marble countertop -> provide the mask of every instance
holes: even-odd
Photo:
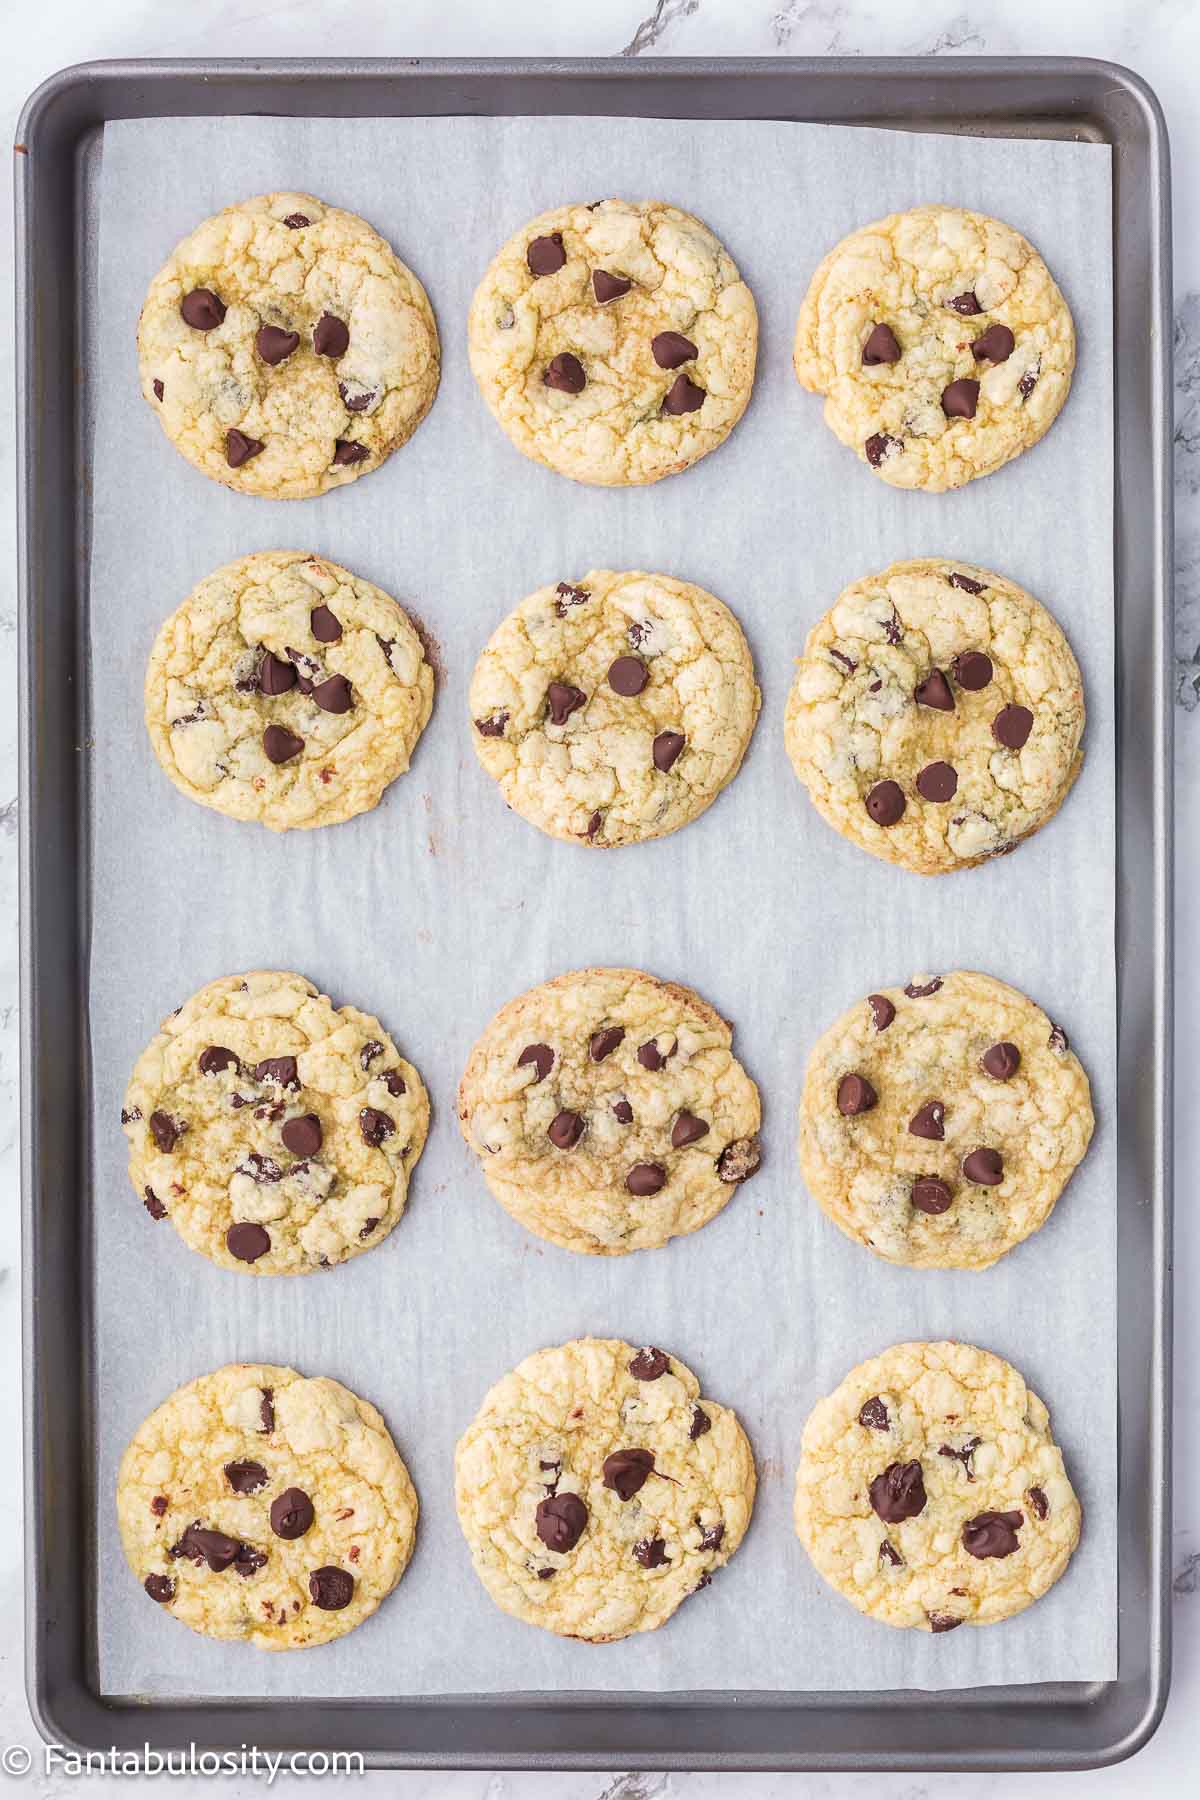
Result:
[[[0,110],[9,142],[21,103],[42,78],[64,65],[95,58],[144,56],[473,55],[821,55],[1072,54],[1130,64],[1157,89],[1171,132],[1175,199],[1176,492],[1178,509],[1176,660],[1177,878],[1180,895],[1200,888],[1200,778],[1200,693],[1200,208],[1190,176],[1200,152],[1195,70],[1200,62],[1200,7],[1191,0],[894,0],[675,0],[569,0],[555,7],[527,0],[194,0],[185,8],[151,0],[40,0],[39,6],[6,11],[0,58]],[[1174,1594],[1174,1689],[1161,1730],[1133,1762],[1098,1774],[1055,1776],[1054,1799],[1142,1793],[1160,1800],[1195,1792],[1200,1670],[1200,1315],[1186,1304],[1189,1280],[1200,1275],[1200,1226],[1191,1212],[1187,1173],[1200,1158],[1200,1109],[1185,1107],[1177,1125],[1179,1297],[1176,1339]],[[342,1778],[357,1793],[443,1800],[645,1800],[664,1795],[742,1800],[869,1793],[873,1800],[915,1800],[942,1793],[964,1800],[1022,1800],[1047,1777],[710,1776],[500,1775],[479,1774]],[[17,978],[15,929],[0,935],[0,1179],[13,1200],[0,1214],[0,1347],[10,1378],[0,1385],[0,1443],[20,1443],[17,1157]],[[35,1756],[26,1786],[44,1796],[67,1791],[62,1776],[45,1776],[23,1692],[22,1585],[18,1457],[9,1455],[0,1482],[0,1745],[28,1744]],[[16,918],[14,457],[11,429],[0,433],[0,770],[0,913]],[[1184,1077],[1200,1058],[1200,1011],[1194,1003],[1195,975],[1181,912],[1177,988],[1179,1066]],[[0,186],[0,318],[12,318],[11,191]],[[12,337],[0,332],[0,387],[7,419],[13,378]],[[248,1778],[223,1781],[222,1793],[250,1793]],[[170,1791],[200,1794],[200,1781],[175,1781]],[[298,1779],[281,1776],[276,1787],[300,1791]],[[113,1777],[95,1777],[99,1791],[118,1786]]]

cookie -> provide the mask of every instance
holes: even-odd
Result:
[[[561,1247],[598,1256],[662,1246],[672,1237],[693,1232],[713,1218],[760,1164],[758,1089],[732,1053],[732,1028],[692,990],[628,968],[592,968],[561,975],[510,1001],[493,1019],[472,1051],[459,1088],[458,1111],[463,1136],[479,1157],[490,1191],[519,1223]]]
[[[150,285],[138,326],[141,387],[174,447],[207,476],[241,492],[279,499],[314,497],[372,471],[411,436],[433,403],[439,380],[440,350],[433,312],[422,284],[366,220],[301,193],[274,193],[236,203],[204,222],[179,243]]]
[[[852,1370],[832,1394],[818,1402],[805,1425],[793,1507],[796,1530],[820,1575],[860,1610],[888,1625],[944,1633],[964,1624],[988,1625],[1016,1615],[1041,1596],[1062,1576],[1080,1536],[1080,1508],[1051,1435],[1048,1409],[1010,1365],[992,1353],[958,1341],[896,1345]]]
[[[168,1017],[135,1066],[120,1117],[129,1145],[129,1177],[151,1220],[169,1217],[186,1244],[225,1268],[258,1275],[303,1274],[340,1263],[382,1242],[404,1212],[409,1179],[424,1146],[430,1107],[422,1080],[375,1018],[349,1005],[338,1007],[298,974],[257,972],[211,981]]]
[[[885,481],[896,487],[943,491],[990,473],[1037,442],[1051,426],[1068,396],[1075,359],[1074,327],[1067,303],[1038,252],[1015,230],[995,218],[956,208],[926,205],[879,220],[844,238],[821,262],[801,308],[795,337],[794,367],[802,387],[825,396],[825,420],[830,429]]]
[[[576,583],[563,581],[539,589],[519,604],[493,633],[476,666],[468,695],[476,754],[512,809],[550,835],[598,849],[665,836],[700,815],[739,771],[761,704],[749,646],[735,617],[721,601],[697,586],[655,573],[592,571]]]
[[[636,1348],[619,1340],[586,1338],[536,1352],[492,1388],[457,1448],[455,1464],[458,1517],[482,1584],[502,1611],[558,1634],[601,1644],[659,1627],[734,1554],[749,1524],[757,1485],[752,1449],[734,1413],[702,1396],[692,1371],[656,1347]]]
[[[785,708],[785,743],[794,769],[821,815],[841,834],[878,857],[923,874],[937,874],[979,863],[1013,848],[1054,816],[1080,771],[1085,713],[1082,676],[1062,631],[1045,607],[1015,584],[982,567],[942,558],[921,558],[895,564],[848,587],[809,635]]]
[[[818,1040],[808,1062],[800,1110],[799,1159],[808,1188],[839,1229],[889,1262],[925,1267],[985,1269],[1043,1225],[1088,1147],[1094,1126],[1088,1078],[1059,1026],[1023,993],[985,974],[960,971],[937,977],[917,976],[904,988],[884,988],[859,1001]]]
[[[663,202],[610,200],[562,207],[540,215],[511,238],[492,262],[474,296],[467,325],[471,366],[492,414],[521,453],[577,481],[601,485],[641,485],[681,471],[721,444],[744,413],[754,380],[758,317],[752,296],[727,252],[701,220]]]
[[[189,798],[235,819],[256,821],[276,831],[338,823],[375,806],[390,782],[407,770],[413,749],[430,715],[435,681],[417,633],[402,608],[382,590],[333,563],[297,551],[255,553],[223,566],[203,580],[158,631],[145,677],[145,718],[155,754],[174,785]]]
[[[213,1638],[243,1640],[265,1650],[295,1650],[339,1638],[369,1617],[397,1584],[412,1555],[419,1505],[407,1470],[378,1410],[329,1377],[305,1378],[288,1367],[236,1363],[194,1380],[173,1393],[142,1424],[123,1456],[117,1482],[117,1512],[125,1556],[149,1599],[197,1632]]]

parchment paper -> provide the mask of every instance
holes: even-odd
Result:
[[[1110,172],[1107,148],[765,123],[462,119],[424,121],[180,120],[112,124],[105,129],[96,353],[91,609],[93,922],[90,1011],[95,1085],[99,1663],[103,1691],[115,1694],[363,1696],[530,1690],[862,1689],[1111,1678],[1116,1672],[1113,670]],[[1016,856],[931,881],[873,861],[822,824],[790,770],[781,740],[784,696],[807,630],[849,580],[916,553],[958,555],[1001,570],[1048,603],[1069,634],[1088,683],[1087,766],[1059,818]],[[148,1218],[128,1184],[118,1110],[131,1063],[164,1014],[210,977],[256,967],[292,968],[380,1016],[429,1084],[436,1116],[405,1219],[382,1247],[325,1276],[257,1280],[217,1270]],[[445,375],[431,417],[381,471],[315,502],[267,502],[221,490],[173,453],[138,393],[134,328],[148,280],[186,230],[233,199],[277,188],[308,190],[370,218],[428,285],[442,336]],[[475,1580],[453,1510],[452,1449],[488,1387],[530,1350],[589,1332],[663,1345],[694,1367],[709,1395],[736,1407],[756,1447],[761,1483],[752,1531],[730,1566],[660,1631],[602,1648],[557,1639],[504,1617]],[[914,971],[986,968],[1032,994],[1067,1030],[1092,1078],[1099,1127],[1090,1154],[1045,1229],[986,1274],[918,1272],[887,1266],[841,1236],[803,1191],[794,1149],[801,1071],[813,1039],[853,999]],[[322,1650],[276,1658],[193,1636],[148,1603],[120,1556],[112,1497],[117,1462],[137,1423],[180,1382],[239,1358],[332,1374],[380,1405],[408,1462],[423,1505],[418,1551],[400,1589],[361,1630]],[[764,1094],[766,1165],[711,1226],[662,1250],[614,1260],[571,1256],[524,1232],[491,1198],[453,1118],[454,1089],[473,1038],[504,1000],[558,971],[627,963],[694,985],[735,1023],[735,1047]],[[547,205],[611,194],[663,197],[698,212],[730,247],[761,308],[762,350],[752,406],[726,446],[682,476],[637,491],[582,488],[519,457],[487,413],[467,368],[464,319],[474,286],[499,243]],[[861,1616],[817,1578],[791,1529],[790,1506],[801,1429],[811,1405],[861,1359],[900,1339],[959,1336],[1008,1356],[1046,1400],[1086,1511],[1083,1544],[1054,1593],[1010,1624],[938,1637],[892,1631]],[[495,623],[529,590],[600,566],[669,571],[705,585],[735,608],[755,653],[764,709],[742,774],[703,818],[665,841],[600,855],[549,840],[509,812],[474,760],[464,699],[473,662]],[[277,837],[188,803],[155,764],[141,720],[143,667],[159,621],[216,565],[257,548],[299,547],[342,561],[411,605],[438,642],[438,699],[412,768],[375,812],[333,829]],[[1079,332],[1079,367],[1066,411],[1042,445],[992,477],[942,497],[889,490],[837,444],[789,369],[794,315],[818,258],[850,228],[931,198],[1002,215],[1040,246],[1067,295]]]

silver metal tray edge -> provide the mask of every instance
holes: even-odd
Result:
[[[269,60],[96,62],[58,72],[26,102],[16,138],[22,1157],[27,1692],[37,1726],[46,1740],[78,1748],[357,1749],[370,1767],[523,1769],[992,1770],[1101,1767],[1133,1754],[1156,1729],[1169,1691],[1172,1005],[1172,458],[1170,174],[1166,126],[1154,92],[1131,70],[1091,59],[920,59]],[[91,1325],[84,1272],[94,1222],[88,1189],[86,959],[88,934],[86,645],[88,405],[83,307],[89,267],[86,198],[91,153],[105,119],[219,113],[333,114],[369,117],[531,112],[785,118],[1004,135],[1090,137],[1113,149],[1118,458],[1114,494],[1118,653],[1117,892],[1119,1203],[1120,1652],[1115,1681],[938,1693],[531,1694],[327,1703],[113,1703],[99,1697],[95,1674]]]

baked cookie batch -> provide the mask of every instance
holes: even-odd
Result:
[[[852,846],[921,874],[947,873],[1007,852],[1051,819],[1080,771],[1085,710],[1076,658],[1047,607],[999,573],[930,555],[850,584],[811,630],[786,704],[785,747],[816,809]],[[431,1118],[423,1079],[383,1023],[287,971],[215,978],[167,1018],[134,1067],[122,1113],[132,1184],[147,1214],[227,1271],[263,1276],[313,1274],[377,1247],[400,1222]],[[137,333],[143,392],[177,450],[212,479],[253,496],[308,498],[367,474],[408,441],[435,400],[439,335],[423,285],[365,220],[290,192],[231,205],[184,238],[151,284]],[[584,1337],[531,1355],[486,1394],[455,1455],[456,1508],[478,1577],[499,1608],[555,1633],[601,1643],[660,1626],[734,1554],[752,1517],[757,1471],[746,1432],[669,1350]],[[1015,988],[979,971],[941,971],[860,996],[812,1047],[800,1105],[799,1156],[806,1187],[844,1235],[881,1258],[916,1269],[987,1269],[1047,1221],[1094,1128],[1088,1079],[1062,1028]],[[456,1114],[489,1189],[518,1225],[573,1253],[619,1257],[707,1225],[760,1165],[761,1100],[727,1023],[704,996],[635,968],[589,968],[556,975],[500,1008],[466,1057]],[[153,1411],[124,1453],[116,1503],[126,1556],[150,1599],[197,1631],[277,1650],[320,1644],[363,1622],[399,1581],[414,1547],[418,1504],[408,1472],[378,1411],[333,1380],[247,1363],[192,1380]],[[724,442],[750,402],[757,350],[756,302],[726,249],[700,220],[666,203],[608,200],[547,211],[507,241],[481,280],[467,320],[470,363],[487,407],[521,453],[579,482],[630,487],[679,473]],[[1078,1542],[1080,1512],[1042,1403],[1000,1357],[962,1342],[901,1343],[855,1368],[807,1420],[795,1490],[795,1529],[824,1579],[876,1620],[937,1633],[1011,1617],[1053,1585]],[[506,804],[547,835],[603,850],[663,837],[696,819],[737,775],[761,707],[749,644],[725,602],[675,574],[598,569],[549,582],[517,604],[479,651],[465,729]],[[180,793],[229,817],[281,831],[334,825],[372,808],[407,767],[432,709],[435,679],[418,630],[394,598],[342,566],[300,550],[251,553],[204,577],[159,630],[145,675],[145,720],[156,757]],[[1038,441],[1067,399],[1076,349],[1068,306],[1036,250],[999,220],[927,205],[865,226],[834,247],[814,275],[797,323],[794,366],[837,437],[890,485],[939,491],[991,472]]]

